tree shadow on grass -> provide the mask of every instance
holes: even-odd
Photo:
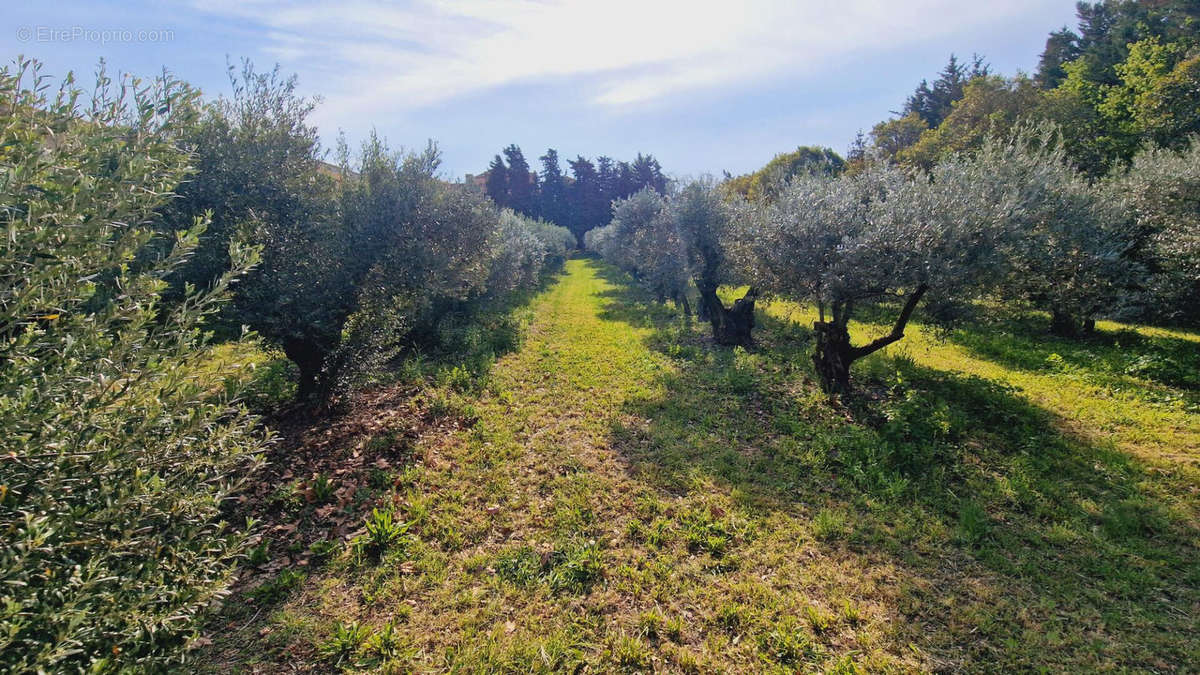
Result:
[[[843,541],[827,544],[899,567],[923,592],[912,605],[895,610],[906,619],[900,634],[953,663],[984,668],[1097,667],[1172,669],[1191,662],[1198,652],[1200,565],[1188,471],[1164,474],[1110,444],[1093,443],[1064,431],[1066,423],[1002,383],[928,368],[905,357],[874,356],[855,370],[859,390],[875,391],[875,398],[837,407],[824,398],[813,383],[807,328],[760,314],[753,350],[715,348],[701,325],[689,326],[672,308],[659,305],[612,268],[597,264],[598,274],[610,282],[602,317],[650,329],[646,345],[670,358],[675,367],[661,376],[660,395],[627,402],[611,429],[611,443],[640,480],[675,495],[704,483],[742,494],[759,515],[788,514],[802,523],[822,509],[847,513],[854,526]],[[990,587],[987,603],[972,600],[968,588]]]
[[[1107,330],[1101,327],[1092,335],[1077,339],[1058,338],[1049,334],[1046,319],[1034,316],[1021,316],[953,332],[949,338],[976,357],[993,361],[1010,368],[1045,373],[1077,371],[1104,382],[1115,382],[1128,378],[1136,378],[1172,389],[1194,401],[1200,401],[1200,342],[1167,334],[1149,334],[1130,329]]]

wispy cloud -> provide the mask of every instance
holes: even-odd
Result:
[[[904,46],[1023,14],[1042,0],[1008,0],[998,3],[964,3],[959,0],[750,0],[739,3],[668,0],[610,0],[603,2],[556,0],[428,0],[400,4],[378,0],[363,0],[332,6],[325,3],[276,0],[198,0],[197,9],[248,22],[261,30],[264,51],[291,69],[320,74],[329,105],[340,112],[413,109],[508,85],[568,81],[585,84],[592,104],[628,107],[685,92],[821,70],[860,54]]]

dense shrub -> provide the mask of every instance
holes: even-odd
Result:
[[[166,241],[149,226],[187,172],[188,158],[178,146],[195,93],[167,78],[149,84],[130,79],[115,85],[101,75],[92,101],[81,105],[70,79],[53,99],[36,66],[24,62],[0,72],[0,217],[6,235],[0,253],[0,456],[0,529],[0,669],[7,672],[111,670],[153,671],[177,660],[199,613],[223,595],[245,537],[222,522],[222,508],[246,476],[265,440],[237,399],[242,369],[213,356],[200,327],[239,273],[254,261],[254,252],[235,245],[227,253],[234,268],[217,275],[209,288],[166,307],[160,300],[168,278],[198,245],[205,223],[191,220]]]

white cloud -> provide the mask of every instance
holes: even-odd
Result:
[[[610,0],[603,2],[560,0],[429,0],[400,4],[378,0],[360,0],[335,6],[313,1],[295,3],[284,0],[198,0],[197,9],[261,26],[264,51],[289,69],[321,74],[330,113],[412,109],[506,85],[575,79],[587,84],[592,103],[618,107],[639,104],[682,92],[769,78],[784,73],[810,73],[860,54],[904,46],[1024,14],[1043,0],[1009,0],[997,3],[964,3],[959,0],[749,0],[740,3],[673,0]]]

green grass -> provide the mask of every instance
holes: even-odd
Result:
[[[472,426],[421,438],[391,500],[397,521],[409,524],[404,555],[361,560],[343,551],[259,620],[217,639],[245,670],[278,661],[366,669],[555,672],[585,667],[595,671],[1000,671],[1187,670],[1200,662],[1200,422],[1196,404],[1200,335],[1102,323],[1100,337],[1077,343],[1044,338],[1037,318],[962,330],[942,342],[916,326],[903,341],[855,367],[861,398],[844,405],[826,400],[814,384],[809,357],[812,311],[782,301],[764,304],[754,350],[715,349],[703,329],[651,300],[605,264],[581,258],[531,303],[534,318],[522,347],[497,361],[481,387],[451,368],[429,398],[471,409]],[[881,325],[859,324],[856,338],[887,330]]]

